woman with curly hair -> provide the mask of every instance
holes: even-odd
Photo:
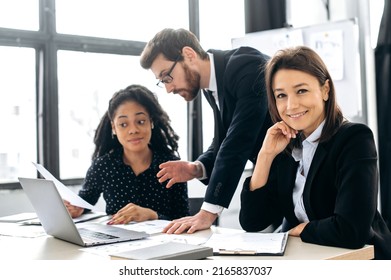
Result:
[[[156,174],[158,173],[160,164],[169,160],[175,160],[179,159],[177,142],[179,138],[170,125],[170,120],[167,114],[162,108],[154,94],[144,86],[138,85],[131,85],[115,93],[109,102],[109,108],[102,118],[94,136],[95,150],[92,157],[92,164],[87,172],[82,188],[79,192],[79,196],[94,205],[102,193],[106,204],[106,213],[112,217],[108,224],[124,224],[133,221],[141,221],[159,219],[171,220],[189,215],[187,183],[178,183],[179,186],[172,188],[166,188],[165,183],[159,183]],[[65,202],[71,217],[78,217],[87,210]]]

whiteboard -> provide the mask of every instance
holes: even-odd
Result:
[[[363,114],[363,105],[364,99],[361,86],[361,79],[359,41],[359,33],[357,21],[352,19],[298,28],[283,28],[257,32],[247,34],[243,37],[232,39],[232,47],[248,46],[253,47],[265,54],[271,56],[278,50],[287,47],[301,45],[305,45],[315,50],[323,59],[333,79],[336,90],[337,101],[345,117],[350,120],[358,122],[365,123],[367,118]]]

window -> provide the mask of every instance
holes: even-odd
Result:
[[[179,143],[180,154],[182,159],[186,160],[186,146],[187,142],[186,133],[186,103],[176,103],[175,109],[169,102],[173,96],[165,94],[164,90],[157,87],[152,73],[141,68],[139,62],[139,56],[123,56],[112,54],[104,54],[67,51],[58,51],[59,105],[59,121],[60,173],[62,179],[83,178],[91,162],[91,156],[94,148],[93,141],[95,130],[101,118],[107,109],[109,100],[115,92],[135,83],[147,86],[151,91],[155,92],[163,108],[168,112],[175,130],[181,137]]]
[[[32,165],[32,161],[37,162],[37,156],[36,108],[35,85],[35,53],[34,49],[28,48],[4,47],[0,46],[0,77],[2,77],[0,85],[0,129],[2,133],[0,140],[0,184],[16,181],[18,176],[35,176],[35,172],[31,172]]]
[[[154,0],[130,1],[126,0],[56,0],[57,30],[58,33],[120,39],[146,42],[156,33],[164,27],[181,28],[188,28],[189,23],[188,10],[188,1],[178,0],[165,0],[167,1]]]
[[[160,102],[171,118],[171,124],[180,137],[179,144],[179,152],[182,159],[187,160],[187,102],[172,102],[179,97],[166,94],[164,90],[158,88],[153,74],[141,68],[139,64],[139,56],[145,44],[162,26],[176,28],[189,26],[189,2],[181,0],[168,0],[164,2],[153,0],[138,1],[116,0],[85,0],[81,1],[69,0],[2,0],[0,4],[0,73],[4,78],[1,83],[0,130],[9,132],[0,141],[0,187],[18,188],[17,176],[35,177],[37,173],[31,162],[38,162],[42,164],[58,178],[66,183],[80,183],[89,166],[93,148],[93,135],[103,113],[107,108],[109,98],[117,91],[133,83],[143,84],[156,93]],[[175,7],[175,16],[166,16],[173,12],[171,7]]]
[[[0,3],[0,26],[3,27],[15,29],[34,30],[38,30],[39,26],[39,22],[38,18],[39,14],[39,0],[2,0]]]
[[[199,0],[200,8],[200,41],[204,49],[212,48],[225,50],[232,49],[232,45],[231,42],[232,38],[241,37],[245,36],[245,21],[244,14],[245,16],[244,0],[230,0],[229,3],[225,0]]]

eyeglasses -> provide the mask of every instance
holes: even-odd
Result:
[[[160,80],[158,82],[156,85],[159,87],[163,88],[165,84],[168,84],[172,82],[173,80],[173,76],[172,78],[171,74],[175,66],[179,60],[180,56],[175,60],[175,62],[174,63],[165,76]]]

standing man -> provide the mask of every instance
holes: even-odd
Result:
[[[193,101],[201,90],[211,106],[214,113],[215,126],[214,139],[208,150],[199,156],[195,162],[179,161],[170,161],[160,165],[161,170],[157,174],[161,183],[168,180],[167,187],[196,178],[208,186],[201,209],[196,215],[173,220],[163,231],[167,233],[179,234],[184,232],[191,233],[200,230],[209,228],[224,209],[228,208],[246,164],[250,159],[254,164],[267,129],[272,125],[269,115],[264,80],[263,67],[269,57],[250,47],[243,47],[229,51],[215,50],[204,51],[195,35],[189,31],[182,29],[175,30],[166,28],[159,32],[148,42],[143,51],[140,62],[143,69],[150,69],[158,80],[158,85],[165,87],[168,93],[178,94],[188,101]]]

